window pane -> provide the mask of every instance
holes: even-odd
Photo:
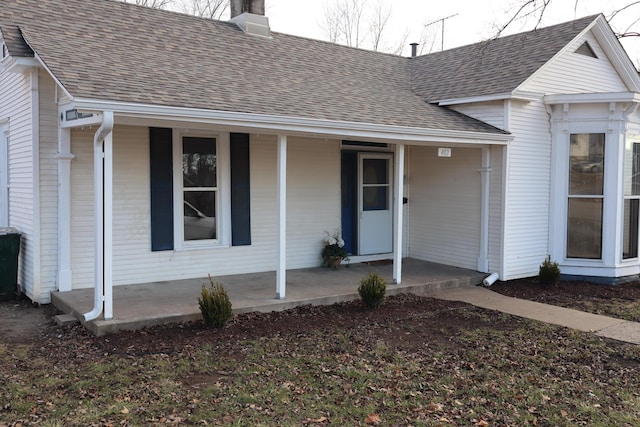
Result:
[[[183,137],[183,184],[185,188],[190,187],[217,187],[216,172],[216,140],[212,138]]]
[[[363,184],[387,184],[389,179],[388,174],[388,159],[363,159]]]
[[[624,201],[624,224],[623,247],[623,259],[633,258],[637,258],[638,254],[638,218],[640,203],[640,199],[628,199]]]
[[[191,191],[189,192],[184,192],[184,198],[183,202],[184,210],[184,240],[192,240],[215,239],[216,235],[215,206],[216,191]]]
[[[603,199],[585,198],[575,199],[569,199],[568,210],[567,239],[567,258],[577,258],[600,259],[602,255],[602,211]]]
[[[569,190],[569,195],[603,195],[604,171],[604,148],[605,134],[572,134],[570,137],[570,159]]]
[[[627,140],[625,149],[624,182],[624,192],[625,196],[640,195],[640,136],[636,135],[627,135]]]
[[[389,186],[377,186],[375,187],[364,187],[362,191],[363,191],[363,211],[382,210],[388,210],[388,200]]]

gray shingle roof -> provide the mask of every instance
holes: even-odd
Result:
[[[231,23],[204,19],[107,0],[12,0],[0,8],[0,28],[4,31],[17,25],[26,41],[66,89],[74,97],[170,106],[426,128],[497,133],[497,129],[449,109],[423,102],[442,93],[466,93],[462,90],[437,90],[444,80],[431,74],[438,60],[452,72],[465,60],[453,52],[413,59],[350,48],[320,41],[276,33],[269,39],[247,35]],[[543,55],[566,44],[575,31],[562,31]],[[418,79],[417,94],[411,88],[411,60],[427,73]],[[481,84],[487,91],[494,90],[495,83],[489,79]],[[472,77],[469,73],[461,73],[461,82]],[[513,42],[500,50],[506,56]],[[456,84],[456,78],[450,77],[444,84]]]
[[[507,93],[514,90],[596,19],[598,15],[593,15],[569,22],[510,36],[503,37],[416,58],[414,69],[414,91],[431,101]]]
[[[4,41],[10,55],[17,57],[33,57],[33,51],[25,44],[19,29],[14,25],[7,25],[0,28],[0,34]]]

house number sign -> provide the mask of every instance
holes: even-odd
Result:
[[[442,147],[438,148],[438,157],[451,157],[452,151],[452,149],[450,148],[445,148]]]

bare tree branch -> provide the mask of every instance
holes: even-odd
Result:
[[[381,0],[378,0],[374,7],[373,12],[374,12],[373,19],[370,25],[370,31],[372,38],[372,42],[373,50],[377,51],[380,50],[382,40],[384,31],[388,23],[392,13],[391,6],[385,10]]]
[[[153,8],[161,9],[165,9],[170,6],[173,0],[121,0],[126,3],[131,3],[142,6]]]
[[[227,10],[229,5],[229,0],[182,0],[179,9],[181,11],[188,14],[204,18],[213,19],[221,19]]]
[[[514,22],[532,17],[536,17],[537,21],[534,28],[538,28],[541,26],[543,17],[551,0],[527,0],[520,4],[520,5],[515,13],[512,13],[510,18],[504,25],[500,26],[494,34],[493,39],[500,37]],[[577,0],[576,1],[575,7],[577,7]]]

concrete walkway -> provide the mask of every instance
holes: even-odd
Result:
[[[515,298],[502,295],[480,286],[437,290],[426,295],[439,299],[465,302],[478,307],[494,310],[517,316],[587,332],[592,332],[599,336],[634,344],[640,344],[640,323],[628,321],[556,306]]]

